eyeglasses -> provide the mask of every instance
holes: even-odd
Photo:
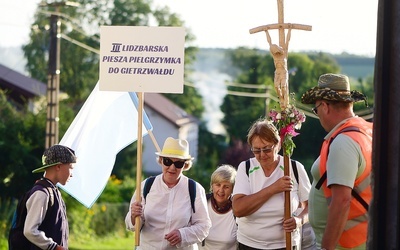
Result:
[[[318,115],[318,107],[322,105],[322,101],[321,103],[313,108],[312,107],[312,111],[317,117]]]
[[[261,154],[262,151],[265,154],[272,152],[275,145],[274,145],[270,147],[265,147],[261,149],[256,149],[252,148],[251,150],[253,153],[254,154]]]
[[[173,164],[174,164],[176,168],[180,169],[183,168],[186,162],[187,161],[175,161],[175,162],[173,161],[169,158],[167,158],[163,157],[163,165],[164,165],[168,167],[172,165]]]

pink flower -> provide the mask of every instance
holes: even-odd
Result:
[[[294,126],[294,124],[290,124],[285,127],[283,127],[280,131],[281,136],[292,135],[290,136],[294,137],[296,136],[300,134],[296,132]]]
[[[269,113],[269,115],[274,122],[278,121],[277,120],[277,118],[278,112],[276,110],[271,110]]]

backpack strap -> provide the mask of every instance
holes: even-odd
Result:
[[[326,170],[319,180],[316,185],[315,188],[319,190],[320,189],[322,185],[325,181],[327,178],[327,172]]]
[[[188,185],[189,194],[190,198],[191,205],[193,212],[194,214],[195,212],[195,208],[196,190],[196,183],[193,179],[189,178]],[[150,176],[150,177],[146,179],[145,184],[143,190],[143,196],[145,200],[154,182],[155,178],[155,176]]]
[[[337,133],[335,137],[330,138],[328,149],[328,152],[327,152],[329,155],[329,148],[332,142],[337,136],[338,135],[345,132],[351,132],[349,131],[359,132],[364,134],[360,129],[360,128],[354,126],[350,126],[343,129]],[[352,194],[355,199],[368,211],[369,207],[368,203],[353,189],[352,190]],[[325,181],[326,181],[327,177],[327,171],[325,171],[317,183],[315,187],[318,191],[322,186]]]
[[[195,212],[195,207],[196,191],[196,183],[193,179],[189,178],[188,185],[189,193],[190,197],[191,205],[193,212],[194,214]]]
[[[246,172],[247,176],[249,176],[250,164],[250,159],[246,160],[246,164],[245,162],[246,166]]]
[[[42,190],[47,190],[47,194],[49,195],[49,207],[52,207],[54,204],[54,192],[53,188],[49,182],[46,179],[42,178],[36,182],[35,185],[39,185],[45,188]]]
[[[292,167],[293,172],[297,182],[299,185],[299,177],[298,172],[297,165],[295,160],[291,159]]]
[[[155,176],[150,176],[150,177],[146,179],[145,184],[143,190],[143,196],[146,201],[146,198],[151,188],[151,186],[152,186],[155,179]]]
[[[340,134],[344,132],[346,132],[353,131],[362,133],[362,132],[358,127],[352,126],[350,126],[343,129],[336,134],[336,136],[330,138],[328,149],[328,152],[327,152],[329,155],[329,149],[331,144],[336,137]],[[315,188],[319,190],[327,178],[327,172],[326,170],[319,180],[316,185]]]

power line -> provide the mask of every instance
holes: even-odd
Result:
[[[223,93],[227,95],[239,96],[243,97],[256,98],[264,98],[264,99],[268,98],[276,102],[279,102],[279,99],[275,96],[271,94],[263,93],[256,93],[237,91],[226,90],[222,90],[214,87],[213,92],[218,92]],[[90,51],[99,55],[100,51],[65,35],[66,34],[61,34],[61,38],[62,38],[74,44]],[[270,87],[266,85],[247,84],[230,82],[225,82],[224,85],[228,86],[232,86],[244,88],[257,89],[266,89]],[[309,107],[295,100],[294,99],[294,104],[299,111],[303,112],[306,116],[318,119],[318,117],[311,112]],[[373,117],[373,109],[366,109],[355,112],[355,114],[367,120],[372,119]],[[198,89],[198,87],[189,82],[185,82],[184,85],[194,88]]]
[[[95,49],[87,45],[72,38],[71,38],[68,36],[64,34],[61,34],[61,38],[62,38],[74,44],[79,46],[96,54],[100,54],[100,51],[97,49]]]

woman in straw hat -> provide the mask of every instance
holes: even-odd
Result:
[[[186,249],[197,249],[197,243],[201,242],[208,235],[211,224],[207,209],[205,190],[200,184],[183,175],[183,171],[187,171],[191,168],[193,159],[189,153],[189,143],[185,140],[168,137],[165,142],[162,151],[156,153],[158,162],[162,168],[162,173],[156,176],[147,194],[144,193],[147,179],[141,183],[142,197],[140,202],[135,202],[136,192],[133,195],[125,222],[128,230],[135,231],[135,218],[140,216],[141,220],[140,245],[139,249],[173,249],[177,248]],[[189,189],[190,182],[195,183],[195,194],[193,195]],[[194,199],[194,205],[191,204],[191,199]]]

